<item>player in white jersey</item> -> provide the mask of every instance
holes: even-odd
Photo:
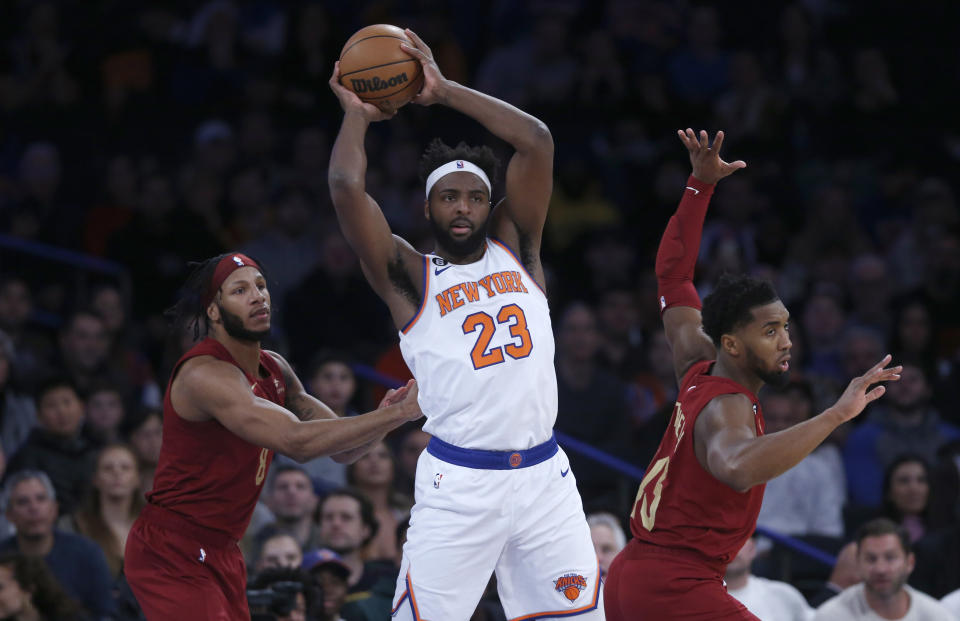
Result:
[[[506,196],[494,210],[490,192],[499,162],[488,147],[449,146],[434,140],[420,161],[426,187],[425,214],[436,236],[435,253],[424,255],[392,233],[377,203],[366,193],[364,136],[370,123],[393,116],[363,102],[338,83],[339,65],[329,81],[345,112],[329,165],[329,187],[343,232],[358,255],[370,284],[386,303],[400,332],[401,350],[420,387],[419,400],[433,438],[418,461],[415,500],[394,601],[394,618],[465,621],[471,617],[492,572],[496,571],[501,602],[509,620],[523,620],[577,617],[580,621],[603,619],[598,563],[568,460],[553,438],[557,401],[553,337],[539,252],[552,186],[554,141],[543,122],[506,103],[443,78],[428,47],[414,33],[406,31],[416,47],[401,47],[421,62],[426,80],[414,104],[442,103],[476,120],[515,149],[506,170]]]

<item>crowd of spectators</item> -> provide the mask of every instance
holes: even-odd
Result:
[[[718,189],[705,226],[696,283],[704,295],[722,272],[746,272],[772,279],[791,313],[793,383],[761,394],[770,433],[804,420],[830,405],[849,380],[889,352],[905,367],[902,381],[797,467],[769,485],[759,524],[840,555],[834,573],[761,537],[752,543],[746,571],[791,582],[813,603],[824,588],[846,588],[860,580],[847,545],[860,525],[882,515],[905,530],[917,557],[910,584],[938,599],[960,587],[960,409],[953,394],[960,381],[960,218],[953,175],[960,158],[960,132],[944,120],[955,114],[958,44],[952,32],[960,4],[892,10],[831,1],[697,3],[662,0],[397,1],[161,0],[18,0],[0,3],[0,464],[5,486],[0,548],[0,580],[61,581],[60,590],[34,589],[22,605],[70,612],[69,597],[97,618],[137,614],[121,575],[124,538],[151,484],[162,432],[161,399],[170,368],[195,335],[170,333],[164,316],[192,262],[232,249],[254,255],[267,271],[274,311],[269,347],[287,355],[311,392],[343,416],[375,407],[384,387],[354,372],[360,364],[401,380],[408,376],[387,309],[369,288],[336,223],[326,185],[326,163],[341,112],[326,83],[343,42],[359,27],[379,22],[411,27],[432,47],[444,75],[513,103],[547,122],[556,143],[555,187],[542,250],[557,337],[558,429],[643,469],[656,450],[678,390],[657,310],[652,256],[690,170],[674,132],[683,127],[726,130],[725,152],[750,166]],[[389,608],[418,456],[430,436],[406,427],[349,469],[326,459],[298,466],[278,456],[243,546],[253,575],[277,565],[301,565],[304,573],[269,575],[256,585],[303,583],[290,605],[319,619],[380,619]],[[510,154],[477,125],[448,110],[410,105],[370,131],[368,185],[396,232],[424,251],[431,247],[416,162],[432,137],[490,143],[502,157]],[[597,548],[610,557],[638,484],[623,473],[569,450],[587,512],[617,516],[598,520]],[[498,619],[495,588],[491,585],[474,618]],[[67,576],[72,554],[97,568]],[[15,555],[43,556],[51,575]]]

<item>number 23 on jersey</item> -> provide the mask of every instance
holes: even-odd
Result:
[[[631,518],[635,517],[636,513],[639,509],[641,525],[649,531],[653,530],[657,510],[659,506],[663,491],[663,485],[668,473],[671,456],[668,455],[657,460],[652,464],[642,480],[636,497]],[[673,416],[673,424],[676,441],[674,448],[674,453],[684,433],[685,429],[684,425],[685,419],[680,403],[676,401]]]
[[[481,311],[468,315],[461,326],[465,336],[475,332],[479,333],[470,354],[474,368],[478,370],[505,361],[504,354],[517,360],[529,356],[533,346],[523,310],[516,304],[509,304],[500,308],[495,317]],[[509,326],[510,342],[502,346],[490,348],[490,343],[494,336],[497,324]]]

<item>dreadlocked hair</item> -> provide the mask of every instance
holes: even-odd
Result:
[[[167,319],[174,334],[179,335],[192,328],[194,341],[209,333],[210,323],[206,311],[207,306],[204,302],[206,297],[217,266],[224,257],[230,256],[235,253],[224,253],[202,261],[190,261],[187,266],[192,270],[180,290],[177,302],[165,311],[164,315]],[[266,271],[256,258],[250,256],[260,267],[261,274],[267,277]]]
[[[500,161],[491,148],[485,145],[477,146],[470,146],[462,141],[455,147],[451,147],[443,142],[441,138],[435,138],[428,146],[421,157],[419,167],[419,174],[421,182],[425,183],[430,173],[439,167],[451,161],[460,160],[468,161],[481,168],[490,180],[491,185],[495,184],[500,165]]]
[[[715,289],[703,300],[702,321],[704,331],[712,340],[717,348],[720,348],[722,335],[730,333],[753,320],[752,309],[779,300],[778,295],[770,282],[745,275],[737,275],[723,274]]]

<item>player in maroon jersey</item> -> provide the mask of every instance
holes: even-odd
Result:
[[[840,424],[858,415],[867,404],[883,395],[884,386],[870,387],[879,382],[899,379],[900,366],[888,368],[889,356],[851,383],[836,403],[821,414],[791,428],[764,436],[762,414],[756,394],[764,383],[785,384],[790,361],[789,313],[770,284],[747,276],[724,277],[702,305],[692,281],[705,213],[716,182],[747,165],[742,161],[725,162],[718,156],[724,133],[718,132],[711,147],[707,133],[689,130],[677,132],[689,152],[693,169],[680,203],[661,240],[656,262],[660,306],[680,388],[670,424],[639,488],[631,519],[632,539],[612,563],[605,584],[605,610],[608,621],[703,619],[757,619],[727,593],[722,579],[727,565],[755,528],[765,482],[791,468],[814,449]]]
[[[207,337],[187,352],[174,368],[165,394],[163,440],[152,491],[147,494],[148,502],[129,534],[125,555],[125,574],[148,620],[234,620],[250,618],[245,594],[246,576],[244,561],[237,545],[249,521],[275,450],[301,461],[330,454],[339,461],[353,461],[393,428],[421,416],[413,382],[387,397],[378,411],[342,420],[307,392],[284,358],[259,346],[270,329],[270,297],[262,271],[255,261],[240,253],[215,256],[196,269],[187,284],[187,294],[178,305],[181,317],[205,326]]]

